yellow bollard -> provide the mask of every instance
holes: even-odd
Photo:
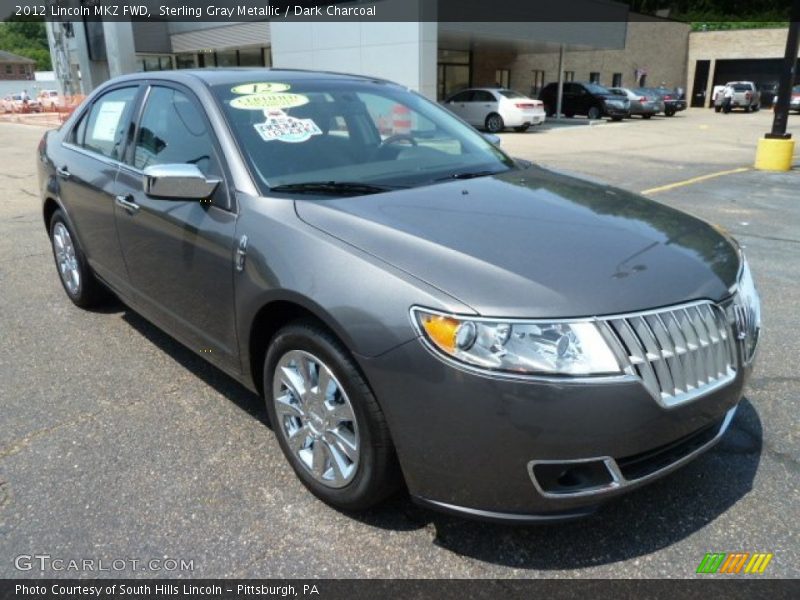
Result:
[[[761,138],[758,142],[755,164],[755,168],[760,170],[779,171],[789,171],[792,167],[795,143],[793,139],[779,139]]]

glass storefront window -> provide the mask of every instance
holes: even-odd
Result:
[[[239,66],[263,66],[264,59],[263,56],[263,50],[260,46],[253,48],[244,48],[239,50]]]
[[[175,55],[176,69],[182,69],[193,68],[197,67],[197,58],[195,54],[189,53],[184,53]]]
[[[218,50],[215,52],[216,56],[216,66],[221,67],[233,67],[237,66],[237,51],[234,49],[227,49],[223,50]]]

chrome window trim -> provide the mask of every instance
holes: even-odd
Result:
[[[633,479],[625,479],[615,459],[609,456],[566,460],[532,460],[528,462],[527,467],[528,474],[537,492],[545,498],[554,499],[568,499],[599,495],[632,486],[642,484],[666,474],[689,462],[700,454],[709,449],[717,443],[727,431],[738,408],[738,404],[728,410],[718,431],[713,438],[698,448],[668,465],[639,478]],[[604,462],[613,480],[606,485],[574,492],[556,493],[543,491],[534,474],[534,466],[541,464],[579,464],[588,462]]]

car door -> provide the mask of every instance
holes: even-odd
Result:
[[[477,127],[484,127],[487,116],[492,113],[497,113],[499,109],[499,104],[497,100],[491,92],[484,90],[476,90],[470,103],[468,109],[468,122]]]
[[[65,207],[76,235],[92,269],[115,289],[125,283],[126,273],[117,235],[114,213],[115,181],[127,138],[130,134],[131,117],[140,89],[140,84],[129,84],[109,90],[92,101],[68,133],[54,157],[60,199]]]
[[[155,83],[147,91],[125,164],[121,165],[116,188],[116,217],[122,251],[127,269],[132,299],[146,315],[193,349],[224,368],[240,371],[235,325],[233,278],[234,271],[236,214],[234,197],[227,185],[227,168],[204,109],[192,92],[180,86]],[[167,164],[195,164],[206,177],[220,179],[220,183],[210,198],[185,199],[177,200],[151,197],[144,192],[143,173],[147,167]]]
[[[467,117],[468,107],[473,95],[473,91],[469,90],[465,90],[454,95],[446,103],[448,110],[449,110],[463,119],[468,121]]]

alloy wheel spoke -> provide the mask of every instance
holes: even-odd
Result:
[[[327,470],[326,467],[327,457],[329,453],[325,451],[325,444],[319,439],[315,439],[313,443],[312,468],[318,477],[322,478]]]
[[[331,440],[331,447],[335,449],[354,463],[358,457],[358,451],[354,439],[351,439],[351,435],[344,434],[340,429],[328,431],[329,440]]]
[[[340,482],[345,480],[350,466],[341,451],[337,446],[326,441],[324,442],[327,452],[331,459],[331,465],[335,480]]]
[[[294,453],[297,453],[305,447],[309,432],[305,425],[295,430],[291,435],[287,436],[287,442]]]
[[[318,379],[317,383],[318,393],[323,402],[327,399],[329,390],[333,381],[329,370],[325,366],[318,365]],[[334,388],[335,390],[335,383]]]
[[[305,398],[307,390],[306,383],[300,373],[292,367],[284,366],[281,369],[281,383],[287,387],[295,396],[300,402]]]
[[[350,407],[344,403],[337,402],[333,403],[325,403],[329,422],[337,424],[344,422],[351,422],[354,420],[354,416]]]
[[[277,412],[283,415],[287,415],[300,418],[305,416],[305,414],[302,408],[298,402],[294,402],[294,397],[292,393],[286,393],[276,399],[276,408]]]

